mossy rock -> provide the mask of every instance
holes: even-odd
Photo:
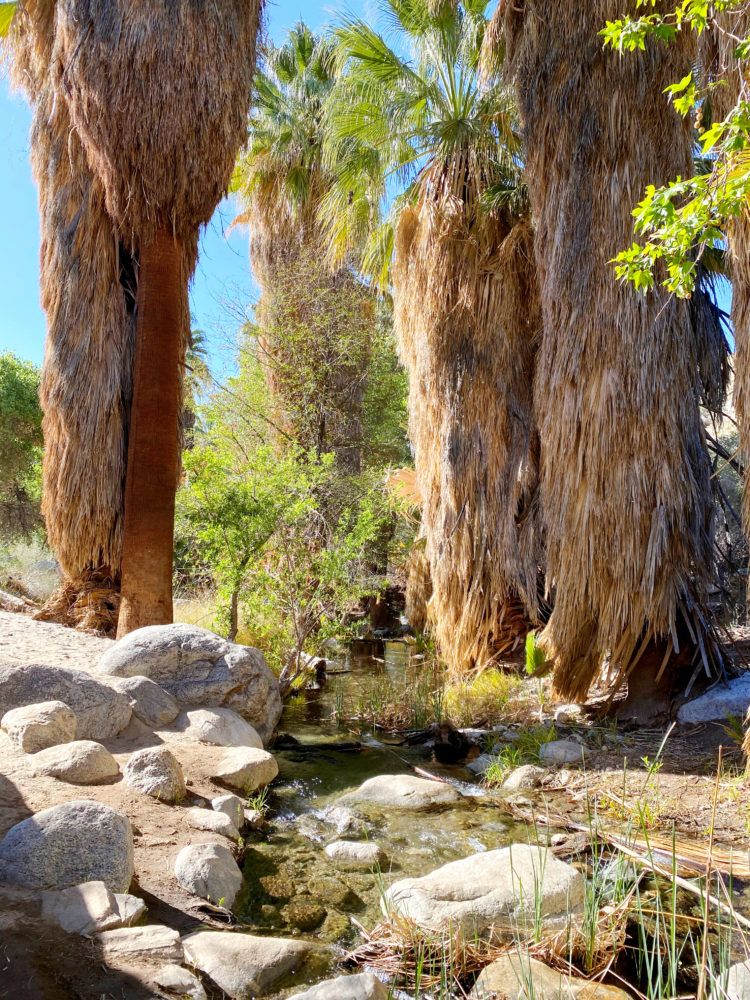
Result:
[[[322,899],[336,908],[345,908],[355,906],[362,903],[347,884],[334,876],[326,875],[312,877],[308,883],[308,889],[312,896]]]
[[[348,939],[352,936],[353,927],[347,915],[335,910],[330,910],[318,933],[318,937],[322,940],[328,943],[334,943],[344,941]]]
[[[327,916],[327,912],[325,908],[310,896],[295,896],[281,911],[281,916],[290,927],[302,931],[312,931],[321,925]]]

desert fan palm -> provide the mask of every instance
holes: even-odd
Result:
[[[422,527],[432,583],[430,615],[441,651],[454,671],[484,667],[508,651],[528,626],[522,602],[535,611],[538,556],[528,504],[534,484],[531,400],[532,369],[539,322],[531,236],[521,178],[520,147],[512,96],[497,75],[485,86],[479,85],[478,60],[486,22],[484,0],[436,5],[424,0],[386,0],[380,9],[408,56],[389,46],[385,38],[361,20],[349,20],[336,30],[341,77],[329,107],[329,160],[338,177],[321,210],[336,255],[364,243],[363,266],[383,285],[392,274],[395,322],[401,355],[409,373],[410,431],[422,504]],[[381,204],[398,185],[402,188],[387,219],[378,225]]]
[[[554,609],[544,635],[561,694],[583,698],[606,656],[621,678],[642,659],[653,687],[680,646],[703,646],[699,672],[712,656],[704,641],[701,609],[712,571],[710,473],[699,412],[701,341],[690,306],[657,289],[644,296],[614,281],[610,260],[633,239],[631,211],[648,183],[658,185],[691,171],[691,124],[675,114],[664,88],[687,73],[693,56],[690,40],[682,35],[670,46],[650,45],[636,56],[625,58],[603,49],[599,29],[622,11],[619,0],[591,0],[570,6],[547,0],[528,0],[524,6],[502,1],[496,15],[494,38],[503,39],[517,87],[523,120],[529,188],[536,228],[535,246],[541,282],[543,332],[534,389],[541,444],[541,482],[549,583],[554,592]]]

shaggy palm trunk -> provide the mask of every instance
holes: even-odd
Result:
[[[179,418],[181,410],[180,368],[184,338],[185,301],[187,294],[182,249],[169,232],[159,228],[152,240],[141,248],[135,357],[126,484],[120,612],[118,638],[143,625],[170,623],[172,619],[172,573],[175,497],[179,467]]]
[[[693,54],[689,34],[683,31],[672,45],[649,45],[646,52],[624,56],[604,49],[598,31],[623,10],[620,0],[585,0],[572,6],[553,0],[528,0],[524,5],[501,3],[510,68],[516,82],[525,133],[528,182],[536,226],[535,249],[541,284],[543,332],[534,389],[540,436],[542,503],[547,545],[548,584],[554,594],[554,609],[544,634],[545,649],[555,665],[555,684],[562,697],[584,699],[606,655],[622,679],[653,639],[666,645],[664,656],[647,660],[654,682],[664,672],[680,630],[682,608],[688,607],[694,629],[712,567],[710,473],[699,412],[697,345],[688,304],[671,297],[658,286],[644,296],[615,280],[611,259],[633,240],[631,212],[648,184],[660,185],[691,171],[691,126],[671,109],[664,89],[689,71]]]
[[[511,651],[530,628],[525,605],[534,613],[536,599],[536,562],[524,560],[518,527],[522,482],[533,434],[531,412],[531,376],[538,329],[537,291],[530,228],[522,223],[511,229],[498,218],[476,219],[469,204],[456,207],[457,198],[428,202],[435,189],[417,209],[403,212],[398,229],[394,273],[395,324],[401,353],[409,375],[409,422],[422,505],[422,528],[432,590],[428,614],[440,652],[456,675],[489,666]]]

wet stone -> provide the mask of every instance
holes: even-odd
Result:
[[[301,931],[311,931],[318,927],[324,920],[327,914],[326,908],[309,896],[295,896],[281,911],[281,916],[289,926]]]
[[[340,908],[355,906],[359,900],[348,885],[336,877],[322,875],[311,879],[308,884],[308,889],[312,895],[324,900],[332,906]]]

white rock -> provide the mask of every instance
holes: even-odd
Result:
[[[147,961],[163,963],[180,963],[183,959],[183,949],[179,934],[176,930],[162,925],[144,925],[136,927],[126,927],[104,931],[94,936],[101,949],[104,961],[108,964],[111,962],[128,964],[134,961]]]
[[[470,935],[490,933],[502,934],[532,926],[535,918],[535,896],[539,897],[539,915],[545,926],[555,930],[567,926],[569,918],[582,912],[584,893],[584,878],[576,868],[559,860],[548,849],[515,844],[509,847],[477,854],[448,864],[420,878],[408,878],[394,883],[385,894],[384,909],[405,916],[427,930],[442,930],[449,925]]]
[[[499,996],[507,1000],[527,1000],[532,997],[536,1000],[575,1000],[580,996],[582,1000],[629,1000],[629,994],[617,988],[566,975],[521,952],[511,951],[484,968],[480,974],[470,995],[470,1000],[496,1000]]]
[[[132,713],[129,703],[123,695],[87,672],[66,667],[37,664],[9,665],[0,666],[0,717],[12,709],[51,700],[58,700],[68,706],[75,714],[77,721],[77,737],[83,739],[103,740],[115,736],[129,724]]]
[[[183,944],[186,960],[193,966],[209,976],[224,993],[234,1000],[246,1000],[250,997],[265,995],[277,981],[300,967],[311,946],[301,941],[269,937],[256,937],[243,933],[200,931],[183,938]]]
[[[75,714],[67,705],[60,701],[48,701],[9,710],[3,715],[0,726],[20,749],[27,753],[35,753],[48,747],[66,743],[76,738],[77,730],[77,722]]]
[[[176,964],[167,964],[151,977],[153,982],[167,992],[175,995],[182,1000],[206,1000],[206,993],[199,979],[190,971]]]
[[[539,752],[540,761],[547,764],[571,764],[576,763],[581,764],[584,760],[584,748],[575,741],[567,740],[554,740],[541,745]]]
[[[340,803],[370,804],[384,808],[392,808],[416,811],[457,804],[463,800],[463,796],[450,784],[417,777],[408,774],[381,775],[368,779],[357,789],[341,797]]]
[[[722,720],[734,715],[744,720],[750,706],[750,670],[724,684],[718,684],[700,696],[682,705],[677,712],[677,721],[684,724]]]
[[[378,844],[364,841],[346,841],[341,840],[333,842],[326,846],[324,854],[339,867],[355,870],[369,870],[382,864],[386,861],[386,854]]]
[[[281,714],[282,704],[277,680],[259,650],[226,641],[208,630],[188,624],[150,626],[135,630],[109,648],[97,665],[98,672],[112,676],[147,676],[168,691],[183,707],[224,706],[239,713],[251,723],[264,741],[268,741]]]
[[[581,720],[583,713],[581,706],[577,704],[572,703],[558,706],[555,710],[554,715],[554,722],[563,725],[575,723]]]
[[[342,976],[319,983],[302,993],[295,994],[288,1000],[388,1000],[390,995],[388,990],[378,978],[373,973],[361,973],[356,975]]]
[[[130,704],[133,714],[152,730],[171,723],[178,717],[180,709],[178,704],[171,694],[147,677],[137,675],[126,677],[107,677],[107,683],[116,690],[123,694]]]
[[[190,828],[216,833],[235,841],[239,838],[239,832],[228,816],[223,812],[195,807],[188,809],[185,813],[185,818]]]
[[[102,881],[91,881],[59,891],[47,892],[42,893],[42,918],[55,922],[67,932],[86,935],[120,926],[121,923],[115,896]]]
[[[120,926],[127,927],[135,925],[147,913],[147,907],[145,902],[138,897],[125,893],[115,893],[115,898],[117,911],[119,918]]]
[[[750,961],[732,965],[714,986],[710,995],[710,1000],[750,1000]]]
[[[41,811],[11,828],[0,843],[0,882],[31,889],[63,889],[89,881],[103,881],[112,892],[126,892],[133,877],[133,840],[129,818],[107,805],[89,800],[75,800]]]
[[[274,757],[268,752],[249,747],[228,748],[213,770],[213,777],[220,783],[243,793],[249,794],[269,784],[278,774],[278,765]]]
[[[53,746],[38,752],[33,756],[32,767],[35,775],[52,777],[68,783],[82,785],[94,785],[109,782],[120,774],[119,766],[111,753],[99,743],[88,740],[78,740],[69,743]]]
[[[231,908],[242,886],[242,874],[229,848],[218,843],[188,845],[179,852],[175,861],[174,873],[179,884],[188,892],[219,905]]]
[[[138,791],[168,803],[180,801],[185,796],[186,790],[184,776],[180,763],[166,747],[160,746],[139,750],[132,754],[124,767],[123,776],[126,783]]]
[[[179,715],[171,728],[193,742],[199,742],[220,747],[251,747],[262,750],[263,742],[255,729],[244,719],[234,711],[226,708],[217,707],[190,710]]]
[[[224,813],[230,820],[237,830],[241,830],[245,823],[245,810],[243,800],[233,793],[222,795],[211,799],[211,806],[215,811]]]
[[[529,764],[517,767],[507,776],[503,783],[503,788],[510,791],[515,791],[530,790],[538,787],[546,773],[544,769],[533,765]]]

